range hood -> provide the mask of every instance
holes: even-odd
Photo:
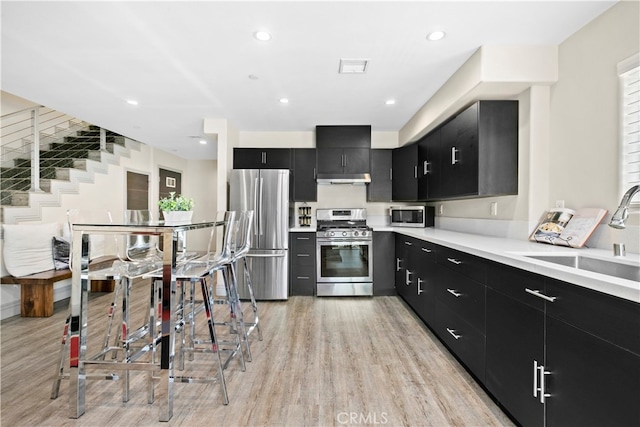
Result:
[[[317,184],[366,184],[371,182],[371,178],[369,173],[353,174],[347,174],[343,173],[339,174],[322,174],[318,173],[316,180]]]
[[[370,167],[371,125],[317,125],[316,130],[317,169],[316,184],[359,184],[363,185],[371,182]]]

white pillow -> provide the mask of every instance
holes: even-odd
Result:
[[[56,223],[45,223],[41,224],[3,224],[4,234],[3,255],[5,268],[13,277],[20,277],[40,272],[55,269],[52,253],[52,237],[60,235],[60,226]]]

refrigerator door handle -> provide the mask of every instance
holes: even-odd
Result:
[[[257,205],[258,209],[257,209],[260,213],[264,209],[263,204],[263,178],[261,177],[259,178],[258,201]],[[261,236],[263,235],[263,229],[261,219],[260,217],[258,220],[258,235]]]
[[[257,236],[259,232],[258,227],[258,219],[259,215],[258,202],[258,192],[259,186],[258,182],[259,178],[255,178],[254,194],[253,201],[254,210],[253,221],[254,219],[253,233]]]

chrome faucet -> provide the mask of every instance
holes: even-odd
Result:
[[[625,229],[625,221],[628,216],[628,208],[630,204],[632,199],[636,194],[640,192],[640,185],[635,185],[628,190],[624,195],[621,201],[619,206],[616,211],[613,215],[610,221],[609,226],[617,229]]]

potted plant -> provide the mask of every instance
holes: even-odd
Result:
[[[180,195],[176,197],[175,192],[170,192],[168,197],[163,198],[158,201],[158,205],[163,213],[165,221],[190,221],[193,213],[192,209],[194,204],[193,199]]]

